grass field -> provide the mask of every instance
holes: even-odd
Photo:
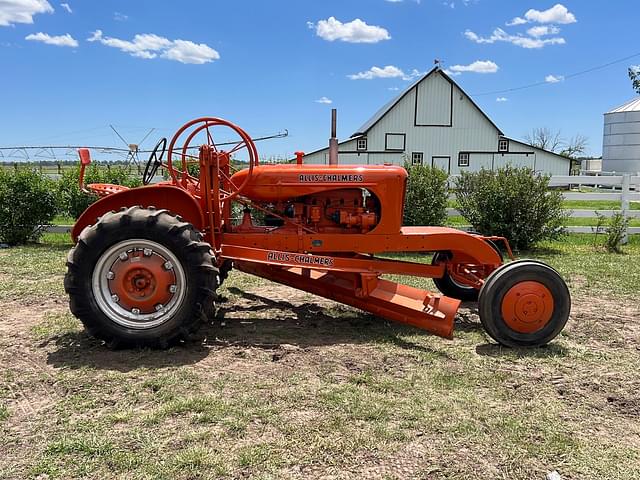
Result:
[[[557,470],[564,479],[640,479],[640,306],[640,240],[635,237],[622,256],[594,250],[591,236],[569,236],[566,242],[551,242],[528,254],[552,263],[568,280],[575,305],[564,333],[548,347],[530,350],[504,349],[487,340],[472,304],[461,310],[452,342],[413,329],[392,324],[356,310],[234,271],[221,290],[223,298],[216,321],[204,327],[196,339],[165,351],[133,350],[111,351],[87,336],[68,310],[62,284],[68,236],[49,234],[41,244],[0,251],[0,479],[49,478],[193,479],[198,478],[474,479],[483,478],[544,479],[547,472]],[[429,282],[413,279],[413,284],[429,287]]]

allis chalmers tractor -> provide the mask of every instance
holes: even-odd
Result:
[[[130,189],[122,186],[99,184],[84,186],[83,173],[90,160],[88,151],[80,150],[82,188],[101,197],[80,216],[71,233],[76,244],[68,256],[65,284],[73,314],[83,322],[88,332],[112,345],[165,346],[194,332],[203,321],[212,316],[216,291],[232,268],[365,310],[383,318],[417,327],[446,338],[452,338],[455,316],[461,301],[478,301],[479,317],[489,336],[505,346],[538,346],[553,340],[567,323],[571,301],[565,282],[553,268],[533,260],[521,260],[503,264],[499,243],[513,259],[507,239],[473,234],[445,227],[402,227],[407,172],[400,166],[304,165],[300,153],[296,164],[260,165],[255,144],[245,131],[224,119],[201,118],[185,124],[169,142],[163,138],[153,150],[144,171],[142,187]],[[432,278],[441,295],[388,280],[384,275],[404,275]],[[381,257],[393,252],[433,252],[429,264]],[[161,165],[168,173],[168,180],[150,184]]]

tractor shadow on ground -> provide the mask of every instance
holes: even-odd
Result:
[[[157,369],[195,364],[208,356],[210,352],[210,348],[190,342],[183,342],[166,349],[125,348],[117,349],[110,348],[102,342],[91,337],[84,331],[80,331],[57,336],[47,343],[54,343],[57,348],[47,354],[47,364],[57,368],[69,368],[74,369],[87,368],[99,370],[114,370],[124,373],[141,368]]]
[[[443,358],[450,358],[446,351],[433,348],[410,340],[409,337],[432,336],[427,332],[390,322],[370,314],[362,312],[337,304],[329,307],[310,302],[294,304],[284,300],[276,300],[232,287],[227,291],[242,302],[223,302],[217,311],[216,318],[202,327],[192,338],[166,349],[111,349],[102,342],[91,337],[84,331],[65,333],[49,340],[40,346],[55,344],[56,349],[48,353],[47,363],[57,368],[86,368],[126,372],[141,368],[162,368],[195,364],[218,351],[230,348],[256,348],[268,350],[278,350],[292,345],[301,349],[342,344],[388,344],[405,350],[428,353]],[[463,317],[456,320],[456,329],[463,331],[482,329],[479,324]]]
[[[427,352],[447,358],[446,352],[432,349],[427,346],[410,341],[405,337],[419,335],[431,335],[414,328],[392,323],[378,317],[337,304],[331,307],[323,306],[310,302],[299,304],[293,304],[285,300],[275,300],[231,286],[228,291],[235,297],[243,300],[234,304],[229,301],[222,303],[217,312],[215,324],[202,331],[207,337],[205,341],[220,348],[241,346],[269,349],[276,349],[283,345],[292,345],[302,348],[342,344],[385,343],[407,350]]]

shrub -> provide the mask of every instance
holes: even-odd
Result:
[[[404,225],[444,225],[447,219],[447,214],[446,210],[448,197],[447,173],[440,169],[427,166],[412,166],[404,164],[409,174],[408,178],[404,214]]]
[[[0,169],[0,241],[12,245],[23,244],[30,240],[36,240],[42,233],[40,226],[48,225],[56,214],[56,199],[54,186],[51,181],[38,172],[30,170],[6,171]]]
[[[456,181],[458,208],[465,219],[479,232],[486,235],[505,236],[516,249],[527,249],[540,240],[557,238],[563,233],[568,215],[563,210],[563,198],[561,192],[549,190],[549,176],[537,174],[528,168],[517,168],[509,166],[496,170],[482,170],[478,172],[464,172]]]
[[[59,214],[68,215],[76,219],[79,217],[86,208],[98,199],[97,195],[83,193],[80,189],[78,183],[80,167],[68,170],[63,173],[61,178],[58,183],[58,198]],[[107,183],[127,186],[132,187],[139,186],[142,182],[137,178],[129,178],[128,171],[125,167],[117,166],[111,166],[110,168],[100,167],[96,164],[92,164],[86,169],[85,180],[85,184],[96,183]]]
[[[605,247],[609,253],[622,253],[621,247],[623,243],[626,233],[628,227],[629,221],[621,212],[616,212],[610,219],[606,231]]]

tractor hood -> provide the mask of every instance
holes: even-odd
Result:
[[[366,188],[372,190],[376,190],[383,187],[398,188],[400,192],[404,191],[404,186],[407,176],[406,170],[399,166],[321,165],[280,164],[259,166],[254,168],[249,182],[241,194],[250,199],[260,201],[280,201],[313,194],[329,190],[349,188]],[[232,180],[235,185],[241,185],[249,174],[249,168],[233,174]]]

